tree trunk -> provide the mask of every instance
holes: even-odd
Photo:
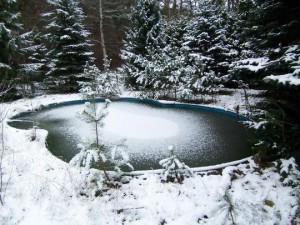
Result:
[[[174,0],[173,5],[173,17],[176,18],[177,14],[177,0]]]
[[[170,0],[166,0],[164,1],[166,12],[167,20],[171,19],[170,18]]]
[[[183,0],[180,0],[180,14],[182,14],[183,8]]]
[[[100,41],[102,49],[103,59],[106,59],[107,57],[105,42],[104,36],[103,21],[103,9],[102,0],[99,0],[99,21],[100,27],[99,25],[100,29]]]

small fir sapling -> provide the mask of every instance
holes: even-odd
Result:
[[[89,99],[89,102],[85,103],[85,107],[80,116],[83,120],[94,127],[94,140],[90,143],[81,145],[81,149],[80,153],[73,158],[70,163],[76,166],[85,168],[87,172],[93,165],[99,167],[104,173],[106,181],[108,181],[110,185],[111,183],[110,179],[105,169],[113,167],[116,171],[121,171],[121,167],[125,165],[132,169],[134,169],[129,162],[129,157],[125,153],[125,143],[124,145],[125,140],[122,140],[115,144],[110,146],[101,143],[100,138],[100,130],[104,125],[104,119],[108,114],[107,110],[109,105],[111,101],[107,99],[102,107],[99,107],[95,99],[103,94],[103,85],[99,76],[101,76],[99,69],[95,65],[91,66],[87,63],[85,67],[84,73],[89,81],[81,83],[82,89],[81,87],[80,91],[85,98]],[[113,93],[105,93],[110,95]]]
[[[103,171],[105,175],[106,180],[110,183],[110,179],[106,171],[103,167],[103,165],[106,161],[106,158],[104,154],[104,149],[105,151],[104,145],[101,145],[99,139],[99,134],[100,128],[104,126],[104,118],[108,115],[107,109],[110,102],[109,100],[106,100],[104,105],[102,108],[98,108],[95,101],[87,102],[83,111],[81,114],[81,118],[86,122],[90,124],[94,125],[95,133],[95,137],[94,141],[86,146],[82,145],[81,151],[72,159],[70,163],[77,166],[82,166],[87,169],[91,169],[90,168],[93,163],[101,165],[99,165]]]
[[[213,211],[213,216],[219,215],[214,222],[217,224],[226,224],[239,225],[238,221],[242,220],[246,222],[245,224],[263,224],[264,219],[268,219],[268,215],[266,210],[264,206],[261,202],[249,201],[242,200],[234,198],[234,192],[232,191],[230,185],[224,190],[219,191],[219,195],[216,200],[215,208]]]
[[[100,71],[96,65],[91,65],[87,62],[85,66],[83,74],[84,76],[87,80],[83,82],[79,82],[80,86],[81,86],[80,93],[82,93],[84,98],[90,99],[93,100],[98,96],[100,96],[100,91],[101,89],[100,84],[98,78],[99,77],[101,72]]]
[[[111,168],[117,171],[117,172],[121,172],[121,168],[126,167],[126,165],[129,169],[133,170],[132,166],[129,162],[129,157],[125,151],[126,146],[125,143],[126,139],[121,140],[118,142],[110,146],[101,143],[100,138],[100,130],[104,125],[103,119],[108,115],[107,109],[111,100],[106,99],[105,103],[102,108],[97,107],[96,101],[91,102],[87,102],[83,111],[81,114],[81,118],[88,123],[94,125],[95,134],[94,139],[92,143],[84,144],[80,145],[81,151],[72,159],[70,163],[75,166],[84,167],[88,171],[93,165],[98,166],[103,170],[105,177],[106,181],[111,182],[111,181],[106,170]]]
[[[164,179],[168,182],[174,182],[176,179],[180,184],[184,180],[184,176],[193,176],[193,173],[190,167],[189,167],[184,163],[179,161],[174,153],[174,146],[172,145],[171,144],[168,148],[171,154],[171,156],[161,160],[159,163],[164,169],[163,174],[164,175]]]

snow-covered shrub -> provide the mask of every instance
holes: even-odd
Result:
[[[278,58],[270,62],[268,68],[273,74],[265,77],[264,80],[265,82],[275,86],[282,86],[288,88],[286,89],[291,89],[291,86],[300,86],[300,45],[292,45],[285,48],[282,48],[285,50],[281,57]]]
[[[70,162],[71,165],[78,167],[83,167],[87,174],[90,174],[89,170],[93,167],[101,169],[104,173],[106,181],[110,182],[110,178],[108,175],[107,170],[112,170],[116,171],[119,176],[122,172],[122,169],[126,167],[133,171],[134,168],[129,162],[130,159],[128,155],[125,150],[126,147],[125,142],[127,140],[122,140],[117,143],[113,145],[109,146],[103,144],[97,145],[96,143],[88,144],[90,143],[80,145],[81,150],[78,154],[74,156]],[[101,175],[97,179],[97,177],[93,178],[96,180],[103,180]]]
[[[118,172],[119,174],[123,171],[121,170],[126,167],[131,170],[134,170],[133,166],[129,163],[130,159],[128,154],[126,151],[127,145],[126,147],[125,141],[126,143],[126,139],[123,139],[119,141],[111,146],[108,146],[109,150],[110,149],[108,157],[107,155],[108,166],[109,168],[114,170]]]
[[[121,75],[115,71],[111,71],[110,68],[110,60],[106,59],[104,61],[104,71],[100,71],[96,65],[89,65],[89,63],[87,63],[84,70],[83,75],[86,79],[85,81],[79,82],[81,86],[80,92],[88,99],[92,98],[101,97],[110,97],[117,96],[121,93],[122,79]]]
[[[279,162],[280,168],[280,173],[283,179],[282,181],[284,185],[290,186],[297,187],[298,191],[300,191],[300,172],[297,164],[294,158],[289,158],[291,159],[280,159],[280,164]]]
[[[281,157],[287,156],[288,154],[296,149],[299,149],[300,144],[299,139],[300,129],[299,125],[289,122],[291,115],[287,114],[284,108],[278,103],[274,101],[266,102],[258,106],[262,109],[259,114],[255,115],[252,122],[248,122],[250,128],[253,132],[253,148],[257,153],[255,158],[257,162],[262,166],[266,166],[269,162]]]
[[[99,84],[99,94],[102,96],[108,97],[117,96],[121,93],[121,88],[123,80],[122,78],[124,78],[116,71],[112,71],[110,68],[111,60],[107,58],[105,59],[104,60],[104,71],[100,73],[97,79],[97,81]]]
[[[163,175],[164,175],[164,179],[168,182],[173,182],[177,179],[178,183],[182,183],[184,179],[185,176],[193,176],[193,172],[192,171],[184,162],[180,162],[176,155],[174,153],[174,146],[170,145],[172,146],[167,147],[171,154],[171,156],[164,159],[160,160],[159,164],[164,168]]]
[[[179,84],[178,91],[178,96],[182,99],[188,99],[192,97],[193,96],[193,92],[191,88],[187,85],[181,84]]]
[[[31,128],[31,132],[30,137],[31,141],[35,141],[37,138],[37,131],[38,127],[36,123],[33,123],[33,127]]]
[[[84,68],[83,76],[87,79],[83,82],[79,82],[79,83],[81,87],[80,91],[86,99],[91,99],[95,98],[100,95],[100,85],[98,81],[98,77],[100,76],[100,71],[96,65],[91,65],[87,62]]]

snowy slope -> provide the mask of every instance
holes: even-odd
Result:
[[[5,225],[16,224],[31,225],[66,224],[109,225],[124,224],[155,225],[164,224],[183,225],[210,224],[214,225],[223,224],[232,224],[232,216],[236,224],[242,225],[259,224],[269,225],[278,224],[291,224],[298,209],[299,200],[297,196],[299,189],[286,185],[291,182],[296,182],[299,175],[293,160],[283,160],[278,166],[281,170],[275,168],[261,169],[250,159],[248,163],[235,166],[230,166],[225,169],[212,172],[207,172],[185,179],[183,184],[171,183],[162,183],[160,175],[149,172],[144,175],[132,177],[126,176],[122,178],[125,184],[116,189],[110,189],[103,185],[101,191],[97,191],[98,185],[95,180],[99,171],[93,170],[87,174],[51,155],[45,146],[46,130],[37,130],[37,140],[31,141],[31,131],[20,130],[4,125],[5,149],[2,165],[4,183],[1,192],[5,204],[0,207],[0,224]],[[38,97],[32,100],[21,100],[0,106],[7,113],[5,120],[21,111],[30,110],[49,103],[80,99],[80,95],[52,95]],[[215,107],[226,108],[233,110],[236,105],[243,105],[242,91],[236,91],[232,97],[227,96],[219,97]],[[280,174],[289,174],[284,181]]]

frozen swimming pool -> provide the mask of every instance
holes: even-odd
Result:
[[[154,169],[159,168],[159,160],[169,155],[168,148],[169,145],[174,145],[176,154],[180,160],[192,167],[207,166],[241,159],[250,156],[252,153],[247,143],[247,133],[242,124],[238,121],[237,117],[230,116],[209,110],[204,110],[181,105],[161,105],[153,104],[139,100],[135,102],[123,100],[110,103],[109,109],[109,115],[104,119],[105,125],[101,132],[101,141],[106,144],[111,144],[123,138],[127,138],[127,151],[130,157],[130,161],[136,170]],[[82,143],[94,137],[92,125],[85,123],[78,115],[85,105],[77,104],[46,109],[30,114],[21,116],[18,119],[23,121],[15,121],[9,122],[12,126],[25,129],[31,127],[33,118],[38,122],[40,128],[48,130],[48,148],[54,155],[66,161],[70,161],[79,151],[78,144]]]

